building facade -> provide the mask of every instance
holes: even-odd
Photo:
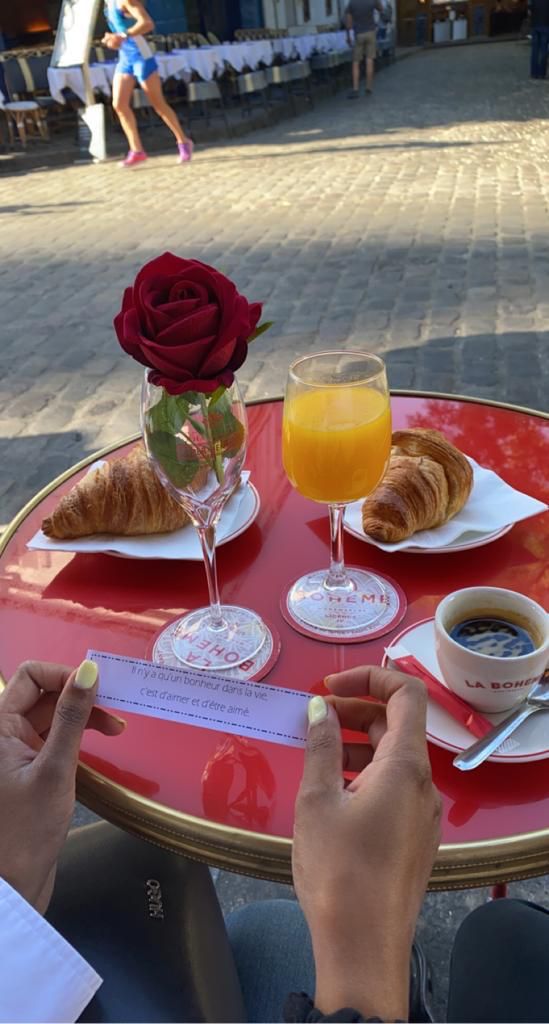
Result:
[[[206,33],[211,32],[224,41],[232,38],[238,28],[256,28],[264,26],[277,29],[302,27],[304,31],[323,25],[336,25],[340,23],[345,0],[143,0],[154,19],[157,33],[164,34],[188,31]],[[51,42],[57,25],[62,0],[0,0],[0,49]],[[102,34],[105,22],[100,14],[96,34]]]
[[[206,33],[213,32],[223,40],[232,38],[236,29],[261,27],[265,22],[262,0],[144,0],[145,5],[154,19],[157,33],[164,34],[189,31]],[[16,46],[38,44],[52,41],[58,21],[62,0],[0,0],[0,44],[4,49]],[[98,23],[98,34],[103,30],[104,22],[101,14]],[[310,0],[311,3],[324,4],[325,0]],[[302,0],[295,0],[299,5]]]
[[[300,27],[306,32],[307,28],[315,28],[320,25],[334,25],[334,29],[339,26],[344,8],[343,0],[262,0],[264,24],[269,28],[282,29]]]

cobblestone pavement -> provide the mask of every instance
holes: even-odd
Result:
[[[248,296],[265,301],[265,313],[276,326],[256,343],[240,376],[250,398],[280,392],[288,363],[295,354],[340,344],[373,349],[386,355],[392,386],[478,395],[547,409],[549,311],[548,131],[549,83],[528,80],[528,50],[522,42],[422,52],[393,66],[378,76],[374,98],[350,103],[340,96],[301,116],[234,144],[198,149],[191,167],[176,168],[172,156],[157,156],[136,173],[125,176],[116,166],[75,167],[0,179],[0,304],[4,331],[0,351],[0,523],[6,523],[28,497],[77,458],[137,428],[140,369],[119,352],[110,324],[124,288],[144,261],[166,249],[214,263],[231,276]],[[445,966],[455,925],[486,893],[429,896],[420,929],[437,965],[437,1013],[443,1015]],[[221,874],[218,884],[225,906],[278,889]],[[515,886],[516,893],[541,895],[544,882]]]
[[[276,326],[254,346],[240,377],[250,397],[270,395],[282,389],[287,364],[294,354],[342,343],[385,353],[392,386],[467,393],[546,408],[549,324],[549,229],[547,168],[549,83],[528,81],[526,44],[515,42],[426,52],[397,63],[379,75],[374,99],[350,103],[342,96],[238,144],[199,150],[191,167],[175,167],[172,156],[159,156],[129,175],[113,165],[68,168],[0,179],[0,305],[4,330],[0,356],[0,523],[6,522],[28,496],[78,457],[136,428],[140,369],[119,351],[111,326],[123,289],[144,261],[166,249],[212,262],[234,277],[245,294],[265,301],[265,312]]]

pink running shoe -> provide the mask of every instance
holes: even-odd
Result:
[[[121,162],[119,166],[125,168],[132,168],[141,164],[147,160],[147,154],[143,151],[134,151],[130,150],[126,158]]]
[[[185,142],[178,143],[178,148],[179,154],[177,163],[182,164],[191,161],[194,147],[193,143],[190,139]]]

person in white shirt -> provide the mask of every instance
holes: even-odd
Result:
[[[61,665],[27,662],[18,669],[0,697],[0,936],[0,1022],[76,1021],[102,982],[96,972],[43,918],[52,894],[59,854],[65,841],[74,808],[76,767],[82,734],[87,726],[113,737],[124,730],[124,720],[93,706],[97,690],[98,666],[85,660],[76,671]]]

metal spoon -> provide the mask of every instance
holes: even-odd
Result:
[[[549,710],[549,674],[547,670],[543,677],[531,690],[525,699],[515,709],[512,713],[485,736],[480,739],[455,757],[453,761],[454,766],[463,771],[469,771],[479,766],[514,732],[517,727],[531,715],[540,710]]]

